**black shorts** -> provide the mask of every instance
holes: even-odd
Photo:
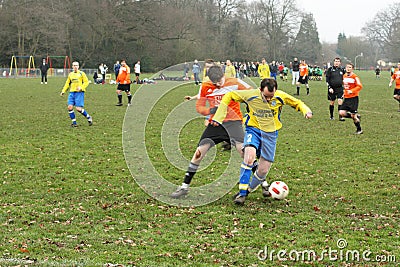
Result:
[[[298,82],[302,84],[308,84],[308,76],[303,77],[305,76],[299,76]]]
[[[211,147],[215,145],[224,141],[235,145],[239,143],[243,143],[244,139],[244,132],[241,119],[237,121],[231,121],[225,122],[221,125],[215,127],[210,124],[206,128],[203,133],[198,144],[198,146],[210,143]]]
[[[118,84],[117,89],[118,90],[128,92],[130,92],[130,84]]]
[[[338,87],[340,88],[332,88],[334,92],[332,93],[329,92],[329,88],[328,91],[328,100],[333,101],[335,101],[337,99],[343,99],[343,87]]]
[[[349,98],[345,98],[342,105],[341,105],[339,109],[341,110],[345,110],[353,114],[359,113],[358,112],[358,106],[359,100],[358,95],[357,97]]]
[[[135,76],[138,77],[140,76],[140,73],[135,73]]]
[[[397,95],[400,96],[400,89],[394,89],[394,91],[393,95]]]

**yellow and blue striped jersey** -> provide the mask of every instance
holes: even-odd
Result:
[[[263,63],[259,64],[258,68],[258,72],[260,77],[260,79],[268,78],[272,77],[270,75],[270,69],[268,64],[261,64]]]
[[[245,124],[259,129],[265,132],[273,132],[282,128],[282,124],[280,120],[280,116],[283,105],[289,105],[297,110],[302,112],[304,116],[311,110],[304,102],[282,91],[278,90],[275,93],[273,98],[269,102],[265,101],[260,90],[258,89],[251,89],[253,90],[231,91],[224,95],[217,111],[213,118],[213,120],[219,123],[222,123],[227,113],[227,109],[228,105],[232,100],[238,102],[243,102],[247,104],[249,110]]]
[[[82,71],[78,70],[77,72],[72,71],[74,72],[69,73],[67,80],[62,90],[63,94],[64,93],[70,88],[70,92],[77,92],[82,91],[84,92],[89,84],[88,78],[87,78],[86,74]],[[80,87],[80,90],[78,90],[78,87]]]

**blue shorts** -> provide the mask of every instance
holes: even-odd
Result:
[[[72,105],[78,107],[84,107],[84,92],[70,92],[68,98],[68,105]]]
[[[251,146],[256,148],[258,158],[259,156],[270,162],[274,162],[275,153],[278,134],[278,131],[270,132],[265,132],[258,129],[254,127],[246,127],[244,143],[244,147]]]

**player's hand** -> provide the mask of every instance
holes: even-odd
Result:
[[[209,123],[213,126],[216,127],[220,125],[220,123],[213,120]]]
[[[62,92],[61,91],[60,96],[63,96],[64,94],[64,92]]]
[[[389,85],[390,88],[392,86],[392,82],[390,82]]]
[[[307,112],[305,116],[306,119],[311,119],[313,115],[313,113],[311,112]]]
[[[188,101],[192,100],[191,96],[185,96],[184,99]]]
[[[212,107],[214,108],[210,108],[210,113],[208,114],[215,114],[218,108],[219,107]]]
[[[80,86],[79,86],[75,89],[79,92],[82,90]]]
[[[333,94],[334,92],[335,91],[331,88],[329,88],[328,92],[329,90],[329,93]]]

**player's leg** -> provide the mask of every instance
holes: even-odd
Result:
[[[116,106],[120,106],[124,105],[122,103],[122,91],[123,85],[119,84],[116,91],[118,100],[118,104],[117,102]]]
[[[126,84],[125,92],[127,96],[128,100],[128,106],[132,105],[131,104],[132,95],[130,91],[130,84],[128,84],[127,86]]]
[[[331,93],[332,91],[334,89],[328,89],[328,95],[327,97],[329,101],[329,106],[330,120],[334,120],[334,106],[336,98],[336,95],[333,93]],[[330,90],[331,90],[331,92],[329,91]]]
[[[67,108],[69,115],[70,118],[72,122],[71,127],[77,127],[76,117],[74,112],[75,98],[75,92],[70,92],[68,96]]]
[[[234,203],[239,205],[243,205],[247,196],[249,192],[249,186],[250,180],[252,173],[252,169],[256,156],[256,147],[252,146],[249,145],[244,148],[244,156],[243,161],[240,168],[239,187],[239,192],[236,196],[235,194]]]
[[[341,93],[341,96],[337,98],[338,108],[338,114],[343,103],[343,97]],[[339,113],[339,121],[345,121],[344,117],[342,117]]]
[[[202,160],[211,146],[210,144],[206,143],[205,144],[198,146],[189,164],[187,171],[186,171],[182,185],[174,192],[169,196],[172,198],[180,198],[187,195],[189,191],[190,184],[193,178],[197,171]]]
[[[250,191],[256,190],[258,186],[264,182],[275,157],[277,139],[278,135],[278,131],[268,133],[262,132],[261,138],[262,138],[260,150],[259,165],[250,184]],[[265,184],[267,185],[263,186],[263,196],[269,196],[269,194],[265,195],[266,192],[268,192],[268,183]]]
[[[398,100],[399,106],[399,110],[398,110],[400,113],[400,89],[396,89],[395,88],[393,97],[397,102]]]
[[[89,126],[91,126],[93,123],[92,117],[89,115],[87,111],[83,108],[84,106],[84,92],[79,92],[76,94],[75,103],[75,107],[77,111],[78,112],[84,116],[88,121]]]
[[[357,110],[358,110],[359,97],[354,97],[354,98],[350,98],[351,101],[349,103],[349,110],[348,110],[351,115],[351,117],[353,120],[354,125],[356,126],[356,130],[355,134],[362,134],[363,132],[360,125],[361,121],[361,117]]]
[[[308,76],[306,76],[305,79],[306,90],[306,94],[309,95],[310,94],[310,90],[308,80]]]
[[[179,198],[187,195],[189,190],[190,184],[193,178],[197,171],[202,160],[205,156],[209,149],[216,144],[224,140],[229,140],[228,135],[225,129],[222,125],[215,127],[209,124],[204,131],[201,137],[197,148],[190,162],[187,170],[184,177],[182,185],[178,187],[178,189],[169,196],[172,198]]]
[[[296,94],[294,95],[299,95],[300,89],[300,83],[298,80],[296,83]]]

